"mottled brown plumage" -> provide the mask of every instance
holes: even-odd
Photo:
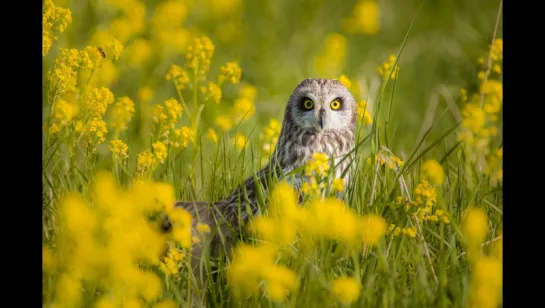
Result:
[[[258,208],[257,201],[257,194],[267,196],[270,179],[280,178],[285,174],[305,164],[307,160],[312,158],[313,153],[320,152],[335,157],[335,164],[354,148],[355,129],[357,114],[357,105],[355,99],[346,87],[336,80],[324,79],[305,79],[296,87],[289,100],[285,110],[282,128],[277,145],[269,163],[261,170],[249,178],[224,199],[214,202],[179,202],[175,205],[183,207],[192,213],[195,221],[194,228],[198,222],[209,224],[212,231],[207,238],[201,238],[200,249],[193,252],[197,258],[203,253],[217,254],[220,248],[225,247],[228,253],[236,237],[250,217],[255,214]],[[341,177],[342,172],[349,166],[351,158],[344,160],[335,171],[336,177]],[[297,190],[301,183],[301,177],[297,175],[289,179]],[[302,104],[308,99],[312,99],[314,108],[307,111]],[[336,99],[341,102],[341,107],[335,110],[329,104]],[[344,177],[346,183],[350,182],[350,171]]]

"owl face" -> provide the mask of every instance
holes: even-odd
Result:
[[[319,132],[334,130],[344,129],[354,125],[357,113],[355,100],[353,96],[346,87],[337,80],[321,79],[306,79],[296,88],[290,99],[288,106],[292,120],[295,124],[304,129],[313,129]]]

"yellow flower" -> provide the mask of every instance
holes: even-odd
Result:
[[[59,278],[57,283],[56,290],[56,299],[61,305],[70,306],[78,306],[81,300],[81,284],[79,280],[67,274],[62,274]]]
[[[44,245],[42,248],[42,267],[44,271],[44,272],[48,272],[50,273],[54,271],[56,266],[56,261],[51,249]]]
[[[173,64],[168,71],[166,75],[166,80],[173,80],[178,90],[182,90],[190,83],[190,79],[186,71],[179,66],[174,64]]]
[[[267,281],[268,289],[268,296],[274,301],[278,302],[283,301],[290,291],[295,290],[296,284],[296,276],[294,272],[287,268],[283,266],[273,266],[266,269],[264,275]]]
[[[340,192],[344,190],[344,179],[340,178],[336,178],[333,180],[332,187],[334,191],[336,191]]]
[[[232,128],[233,124],[231,120],[228,116],[218,116],[215,121],[216,125],[218,125],[221,129],[225,131],[229,131]]]
[[[142,87],[144,88],[140,88],[138,92],[138,97],[141,102],[150,102],[153,97],[153,90],[149,87]]]
[[[207,139],[208,139],[216,143],[218,142],[218,138],[216,133],[214,129],[210,128],[209,127],[207,135]]]
[[[195,140],[195,134],[193,130],[189,127],[185,126],[183,126],[179,129],[174,130],[174,132],[176,139],[172,144],[175,148],[180,148],[178,147],[186,148],[188,147],[190,143],[194,144]]]
[[[71,10],[60,7],[56,7],[52,0],[46,0],[43,2],[42,17],[42,56],[45,57],[48,53],[51,47],[53,40],[57,40],[59,35],[64,32],[68,25],[72,22]]]
[[[137,68],[147,61],[152,57],[153,53],[153,49],[149,41],[144,39],[136,39],[127,47],[123,57],[126,61],[131,67]]]
[[[248,119],[254,114],[255,110],[255,106],[253,101],[249,99],[244,97],[239,97],[241,98],[236,99],[233,108],[233,116],[236,120],[237,121],[247,120]]]
[[[246,148],[248,144],[246,137],[244,135],[237,133],[236,132],[234,139],[235,147],[240,150],[242,150]]]
[[[242,85],[241,86],[239,92],[240,97],[246,98],[252,101],[254,101],[257,95],[257,90],[255,86],[248,84],[244,84]]]
[[[375,215],[367,215],[362,217],[362,238],[364,243],[368,245],[375,246],[379,243],[386,233],[387,229],[387,225],[386,221],[382,217]]]
[[[417,233],[416,234],[416,230],[412,227],[406,227],[401,230],[401,233],[406,235],[411,238],[415,238]]]
[[[308,216],[305,227],[309,232],[323,238],[327,238],[340,241],[346,245],[352,246],[356,244],[361,230],[361,224],[358,216],[341,200],[334,198],[326,198],[322,199],[313,199],[307,207],[308,211]]]
[[[264,277],[267,269],[273,266],[277,251],[275,247],[271,245],[267,245],[263,244],[258,246],[251,246],[247,244],[241,244],[235,248],[234,253],[233,260],[230,266],[227,270],[227,279],[233,290],[237,292],[252,293],[258,290],[259,283]]]
[[[160,302],[154,305],[153,307],[156,308],[176,308],[178,307],[175,301],[173,300],[166,300],[161,302]]]
[[[481,208],[476,208],[470,207],[467,211],[462,221],[462,231],[466,239],[470,245],[480,245],[485,239],[489,229],[488,222],[488,218],[485,211]]]
[[[305,166],[305,174],[306,176],[310,176],[314,173],[319,176],[326,176],[330,168],[329,162],[329,158],[326,154],[318,152],[317,152],[312,155],[312,160],[309,160]]]
[[[444,181],[445,177],[445,173],[440,163],[435,160],[431,159],[425,162],[422,166],[422,175],[421,175],[423,179],[428,180],[438,185],[442,185]]]
[[[109,148],[111,152],[119,156],[120,157],[124,158],[128,156],[127,152],[128,150],[128,146],[121,140],[112,140],[111,139]]]
[[[135,106],[133,101],[128,97],[124,96],[124,97],[119,98],[115,105],[113,107],[111,112],[111,116],[112,120],[110,123],[111,128],[118,132],[125,130],[129,121],[130,121],[135,111]]]
[[[203,76],[208,72],[210,65],[211,59],[213,55],[215,47],[211,40],[207,36],[202,36],[194,39],[192,44],[188,47],[186,56],[187,66],[195,71],[198,75]]]
[[[92,146],[100,144],[105,141],[105,137],[108,131],[106,127],[106,124],[102,119],[98,118],[93,118],[89,123],[87,128],[88,140],[89,144]]]
[[[158,141],[159,142],[155,142],[152,146],[155,158],[155,161],[162,163],[164,163],[164,160],[167,158],[168,154],[167,146],[162,142]]]
[[[222,96],[222,91],[220,87],[216,84],[212,82],[209,82],[207,88],[203,86],[201,86],[201,92],[206,95],[206,100],[211,100],[218,104],[220,103]]]
[[[361,33],[370,35],[374,35],[379,32],[380,26],[380,8],[375,0],[360,0],[356,5],[353,10],[353,15],[346,19],[343,25],[345,30],[352,33]]]
[[[324,43],[323,48],[319,55],[318,54],[314,60],[314,66],[318,75],[325,76],[339,76],[342,71],[345,64],[347,45],[347,40],[342,34],[334,33],[327,36],[326,40]]]
[[[154,155],[151,151],[147,150],[137,155],[137,169],[139,173],[150,171],[154,168],[155,168],[156,162],[157,164],[156,159]]]
[[[209,225],[205,224],[198,223],[197,226],[197,230],[200,232],[204,233],[208,233],[210,232],[210,228]]]
[[[346,305],[349,305],[357,301],[360,295],[361,285],[356,279],[349,277],[342,277],[335,280],[331,283],[331,291],[333,295],[337,300]]]
[[[397,79],[399,72],[399,65],[400,64],[396,63],[397,57],[394,55],[390,55],[388,59],[383,64],[377,68],[377,72],[384,77],[385,81],[389,76],[391,81]],[[392,71],[391,76],[390,75],[390,71]]]
[[[115,99],[113,93],[107,88],[104,87],[100,88],[92,88],[91,92],[85,101],[84,105],[86,110],[91,116],[95,117],[99,117],[103,116],[106,112],[108,105],[113,104]]]
[[[373,120],[373,119],[368,108],[369,108],[367,102],[368,101],[363,100],[358,103],[357,110],[359,118],[359,122],[362,122],[367,125],[372,124]]]
[[[224,66],[220,67],[220,74],[218,78],[218,83],[221,85],[224,81],[228,80],[229,81],[233,84],[237,84],[240,82],[241,76],[241,69],[239,65],[236,61],[227,62]]]
[[[341,76],[340,74],[339,80],[346,88],[350,90],[352,85],[351,81],[350,80],[346,75],[342,74]]]

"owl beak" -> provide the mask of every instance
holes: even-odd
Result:
[[[323,129],[325,120],[325,110],[323,109],[322,108],[319,112],[319,124],[321,128],[322,129]]]

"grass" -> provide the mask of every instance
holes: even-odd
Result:
[[[57,7],[70,8],[72,19],[60,34],[57,19],[44,34],[52,40],[52,47],[44,54],[43,137],[43,306],[85,307],[89,306],[188,307],[206,297],[209,307],[422,307],[501,306],[502,174],[501,60],[495,43],[501,36],[501,2],[448,1],[438,4],[428,1],[377,1],[380,16],[366,16],[380,20],[379,32],[351,33],[342,26],[344,19],[356,13],[357,0],[339,4],[314,0],[293,2],[211,1],[198,2],[146,1],[142,20],[138,12],[140,1],[54,1]],[[187,231],[187,221],[170,207],[175,200],[220,200],[267,163],[269,152],[264,144],[275,142],[270,119],[281,121],[288,96],[302,79],[313,76],[337,78],[345,74],[358,101],[367,101],[371,121],[358,118],[353,180],[344,186],[345,198],[338,208],[331,199],[308,201],[301,210],[290,207],[290,190],[278,190],[276,197],[264,192],[259,205],[264,221],[251,220],[258,232],[239,235],[235,253],[213,258],[200,258],[188,247],[198,245]],[[214,46],[213,56],[200,58],[195,68],[185,61],[187,54],[201,56],[188,50],[189,45],[204,34]],[[166,212],[174,219],[176,232],[160,233],[157,215]],[[196,257],[207,272],[204,285],[189,267]],[[77,61],[60,58],[62,47],[79,49]],[[393,54],[396,60],[383,77],[375,70]],[[209,81],[218,84],[223,94],[220,103],[213,102]],[[164,80],[176,63],[189,75]],[[242,68],[242,75],[220,68],[234,60]],[[126,155],[111,148],[111,140],[120,140],[127,145]],[[320,55],[336,66],[329,70],[313,62]],[[430,208],[437,221],[423,219],[417,210]],[[73,73],[54,74],[61,64],[73,68]],[[197,79],[207,60],[212,62],[203,79]],[[170,98],[176,99],[182,112],[164,102]],[[331,185],[324,181],[326,196],[334,196]],[[283,215],[274,216],[274,205],[284,210]],[[327,42],[341,45],[328,53]],[[227,116],[228,127],[222,127],[220,116]],[[106,52],[104,57],[95,53],[98,45]],[[85,55],[91,56],[91,65],[85,69]],[[115,121],[125,122],[125,127],[116,129]],[[208,136],[210,128],[217,134],[217,140]],[[184,126],[190,134],[175,133]],[[477,63],[481,56],[488,69]],[[125,95],[134,103],[122,103]],[[123,46],[123,51],[116,50],[116,42]],[[223,83],[215,76],[227,76]],[[351,278],[344,285],[341,277]],[[105,112],[95,111],[103,105]]]

